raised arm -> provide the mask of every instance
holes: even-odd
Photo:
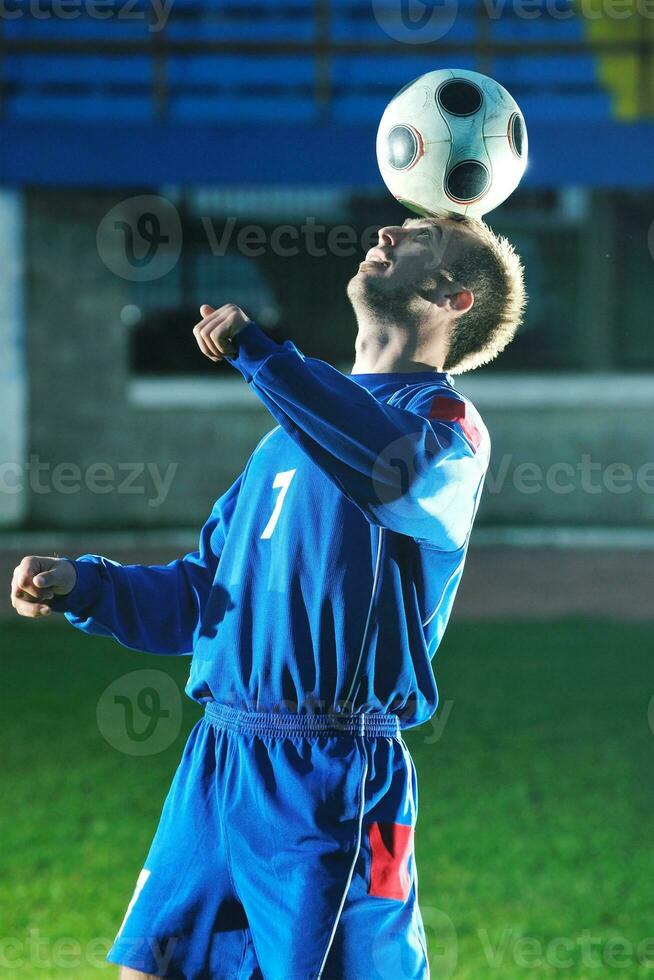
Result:
[[[241,322],[231,316],[226,321],[224,348],[218,337],[217,348],[240,371],[282,427],[371,522],[415,538],[443,550],[454,550],[466,544],[488,462],[487,436],[480,422],[478,428],[465,416],[470,407],[452,392],[449,398],[441,386],[425,384],[397,395],[385,404],[356,382],[356,376],[346,376],[321,360],[306,359],[291,341],[277,345],[251,321]]]
[[[71,561],[76,571],[75,586],[65,595],[55,596],[47,602],[52,610],[64,613],[71,624],[86,633],[113,637],[127,647],[155,654],[190,654],[200,629],[202,616],[215,575],[227,528],[240,488],[242,475],[215,504],[201,531],[197,550],[167,564],[159,566],[123,565],[99,555],[85,554]],[[52,586],[55,567],[49,572],[42,572],[21,583],[24,590],[43,597]],[[19,590],[17,574],[13,577]]]

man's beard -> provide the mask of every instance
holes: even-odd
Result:
[[[389,288],[387,284],[382,285],[373,277],[366,277],[354,276],[349,282],[347,288],[347,294],[357,316],[373,320],[380,323],[403,323],[411,316],[416,298],[415,290],[404,286]]]

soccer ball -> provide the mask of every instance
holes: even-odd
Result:
[[[376,146],[378,163],[383,180],[396,199],[413,211],[423,215],[463,214],[479,217],[500,205],[517,187],[525,170],[528,150],[526,126],[520,108],[506,89],[490,77],[469,70],[443,69],[424,74],[403,87],[389,103],[380,121]]]

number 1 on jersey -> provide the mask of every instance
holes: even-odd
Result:
[[[272,513],[268,522],[261,535],[261,539],[270,539],[280,515],[283,502],[293,477],[297,469],[292,470],[284,471],[277,473],[273,482],[273,488],[280,490]]]

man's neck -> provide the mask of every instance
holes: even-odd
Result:
[[[435,342],[433,325],[421,328],[416,325],[387,324],[359,319],[357,336],[355,344],[355,360],[351,374],[376,373],[406,373],[422,371],[442,371],[446,353],[443,343]]]

